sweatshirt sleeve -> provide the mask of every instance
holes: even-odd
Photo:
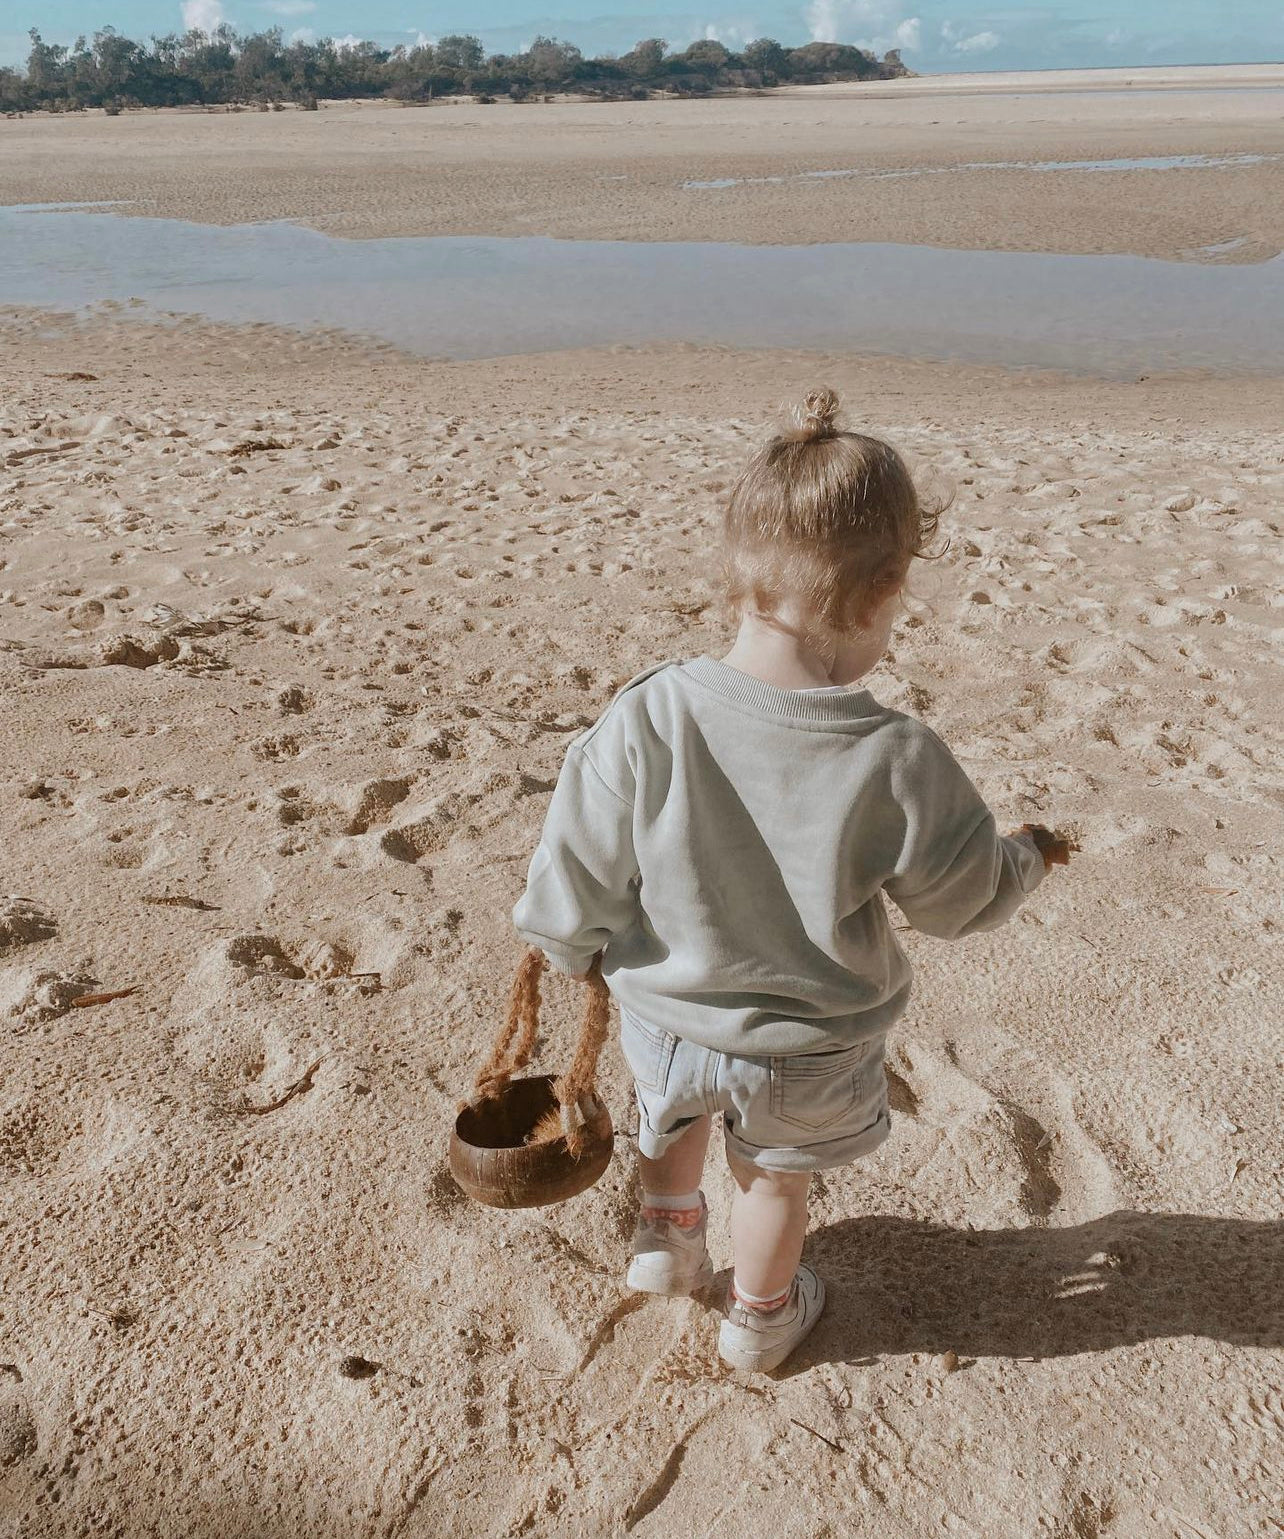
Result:
[[[579,740],[571,743],[548,807],[541,838],[529,865],[526,889],[511,912],[514,926],[525,940],[543,950],[553,966],[566,973],[583,972],[614,935],[632,925],[638,912],[637,866],[632,837],[631,776],[626,790],[615,790],[597,769]]]
[[[1003,925],[1046,874],[1042,857],[1029,835],[999,835],[994,818],[978,791],[943,742],[920,723],[921,733],[893,772],[894,789],[903,819],[904,839],[892,874],[883,887],[915,929],[936,937],[954,939]]]

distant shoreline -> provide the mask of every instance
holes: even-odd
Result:
[[[686,101],[793,99],[812,96],[853,97],[868,100],[929,96],[997,95],[1034,90],[1048,95],[1118,90],[1121,85],[1139,92],[1199,89],[1284,90],[1284,61],[1180,66],[1103,66],[1077,69],[1007,70],[934,73],[910,72],[891,78],[810,83],[784,83],[770,87],[717,86],[696,95],[653,88],[645,100],[656,105]],[[100,107],[69,109],[36,108],[2,115],[8,119],[117,116],[193,116],[230,114],[270,110],[269,103],[231,102],[152,106],[125,105],[110,114]],[[458,93],[419,100],[402,100],[379,95],[317,97],[317,108],[463,108],[480,105],[477,95]],[[494,107],[550,105],[599,107],[612,104],[597,96],[571,91],[557,91],[515,102],[503,96],[483,104]],[[284,110],[299,110],[297,103],[283,102]],[[642,98],[630,105],[646,105]]]
[[[768,95],[589,103],[564,97],[545,103],[452,101],[448,110],[413,111],[388,100],[338,101],[317,112],[181,109],[102,114],[68,113],[0,122],[0,204],[119,202],[121,213],[225,225],[290,220],[346,239],[445,235],[792,245],[855,241],[1068,254],[1125,253],[1184,261],[1263,262],[1284,249],[1284,65],[920,77],[883,83],[779,88]]]

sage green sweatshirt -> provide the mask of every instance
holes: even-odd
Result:
[[[1005,922],[1044,876],[1043,860],[1029,836],[1002,836],[978,791],[940,738],[921,722],[879,704],[867,689],[787,689],[761,682],[709,656],[649,668],[625,684],[595,723],[571,741],[512,922],[561,972],[581,972],[601,950],[603,975],[617,1000],[642,1020],[717,1051],[740,1055],[799,1054],[882,1035],[907,1006],[912,972],[889,922],[884,893],[918,931],[951,940]]]

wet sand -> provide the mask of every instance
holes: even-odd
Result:
[[[1178,256],[1210,244],[1247,236],[1235,260],[1260,260],[1284,249],[1284,160],[1239,167],[1092,173],[978,169],[877,181],[805,179],[808,171],[861,167],[888,170],[1018,161],[1059,162],[1170,155],[1284,154],[1284,66],[1199,71],[1058,72],[1053,76],[972,76],[785,90],[768,95],[607,105],[572,101],[527,105],[444,102],[424,107],[333,103],[317,114],[169,112],[37,117],[0,123],[0,203],[126,199],[136,212],[218,223],[292,218],[342,236],[537,233],[568,238],[790,242],[867,240],[992,249]],[[685,181],[797,177],[707,192],[683,187]]]
[[[1270,1531],[1284,1467],[1278,904],[1280,850],[1278,600],[1284,384],[1179,374],[1124,382],[847,356],[668,346],[441,363],[332,336],[137,321],[120,308],[79,319],[8,310],[0,329],[0,1195],[0,1535],[497,1539],[740,1533],[752,1539],[1213,1535]],[[951,946],[907,934],[918,989],[890,1050],[894,1136],[871,1160],[816,1181],[810,1246],[831,1302],[807,1348],[777,1376],[740,1379],[717,1362],[715,1301],[632,1297],[622,1284],[637,1196],[628,1076],[614,1044],[602,1059],[618,1152],[602,1183],[567,1205],[505,1215],[466,1204],[445,1170],[445,1133],[490,1040],[518,950],[507,921],[567,742],[639,668],[729,644],[710,569],[722,497],[778,406],[819,381],[954,494],[946,555],[923,569],[870,688],[943,733],[1006,824],[1032,819],[1077,829],[1083,850],[1005,929]],[[577,999],[551,979],[541,1064],[564,1065]],[[725,1270],[729,1179],[714,1158],[707,1179],[714,1265]],[[46,192],[103,184],[89,154],[69,157]],[[0,126],[91,137],[151,120]],[[162,201],[170,184],[142,154],[116,164]],[[224,135],[275,128],[279,116],[190,120]]]

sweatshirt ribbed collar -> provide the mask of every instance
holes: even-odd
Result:
[[[707,655],[702,655],[684,662],[679,666],[687,676],[715,693],[761,715],[807,722],[842,722],[870,717],[883,709],[866,689],[849,689],[833,693],[784,688],[761,681]]]

